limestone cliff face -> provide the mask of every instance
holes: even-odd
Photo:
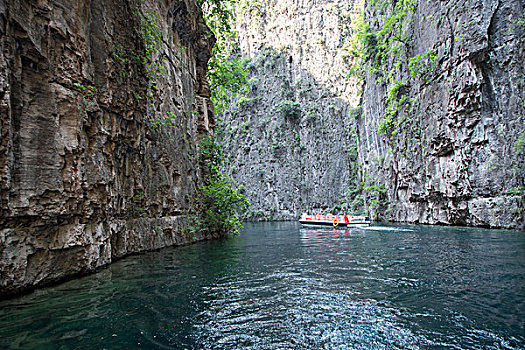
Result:
[[[194,1],[58,0],[0,0],[0,112],[0,297],[9,294],[91,271],[127,254],[187,242],[205,237],[187,237],[179,233],[186,212],[200,182],[196,146],[198,135],[212,131],[213,122],[205,73],[213,42]]]
[[[244,188],[251,205],[250,219],[268,220],[295,220],[301,212],[309,210],[329,210],[349,201],[347,189],[356,179],[356,136],[351,115],[359,103],[356,81],[345,79],[349,66],[345,59],[345,45],[350,37],[350,25],[356,13],[353,2],[329,1],[322,2],[278,0],[280,1],[242,2],[237,13],[237,28],[242,56],[251,58],[250,75],[256,78],[251,92],[238,98],[224,117],[224,126],[219,135],[225,151],[227,170]]]
[[[226,127],[221,137],[227,152],[228,171],[242,184],[252,205],[254,219],[294,219],[300,211],[339,205],[357,209],[360,205],[359,190],[364,197],[365,209],[377,219],[430,224],[447,224],[515,228],[523,227],[525,182],[524,69],[523,2],[519,0],[449,1],[414,0],[415,7],[404,16],[393,12],[398,1],[381,0],[364,2],[364,19],[377,33],[387,20],[402,18],[397,29],[399,52],[386,54],[378,73],[366,73],[363,86],[345,78],[350,68],[345,57],[355,31],[353,27],[361,2],[327,1],[322,2],[277,0],[241,4],[237,26],[242,54],[252,58],[251,73],[258,79],[252,92],[238,99],[224,117]],[[384,122],[397,100],[397,114]],[[291,114],[283,113],[291,106],[301,111]],[[395,92],[395,98],[387,96],[390,90]],[[355,108],[361,103],[361,111]]]
[[[395,71],[396,79],[403,88],[398,97],[404,94],[413,99],[412,112],[400,112],[394,120],[396,135],[378,134],[378,125],[385,116],[389,86],[380,82],[380,74],[368,74],[365,80],[363,114],[359,122],[359,153],[364,169],[370,176],[368,181],[383,185],[386,190],[386,202],[377,215],[389,220],[433,224],[445,224],[516,228],[524,226],[525,162],[525,108],[524,82],[525,70],[524,31],[518,20],[523,18],[523,2],[518,0],[504,1],[494,0],[474,1],[418,1],[413,13],[408,16],[403,30],[404,36],[409,39],[405,54],[387,64],[384,71]],[[382,26],[386,17],[374,6],[368,4],[365,17],[376,28]],[[414,57],[422,58],[424,74],[419,74],[409,67],[409,59]],[[398,70],[394,69],[394,61],[399,62]],[[431,61],[425,53],[435,55]],[[392,11],[392,5],[381,11]]]

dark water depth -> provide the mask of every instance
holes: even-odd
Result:
[[[119,261],[99,273],[11,300],[0,302],[0,349],[71,349],[525,349],[525,235],[520,232],[421,226],[385,226],[366,229],[334,230],[301,229],[296,223],[249,223],[239,236],[134,256]]]

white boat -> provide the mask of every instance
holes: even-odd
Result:
[[[349,216],[345,213],[344,215],[334,215],[330,214],[324,215],[317,214],[313,215],[309,215],[304,212],[299,220],[302,226],[307,227],[333,227],[338,228],[357,227],[370,226],[371,222],[369,216]]]

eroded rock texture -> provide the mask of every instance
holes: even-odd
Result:
[[[196,146],[199,135],[209,133],[214,123],[205,71],[213,42],[194,1],[60,0],[0,0],[0,24],[2,53],[0,62],[0,297],[90,271],[128,254],[206,238],[180,235],[183,218],[200,182]],[[148,19],[163,39],[154,43],[156,51],[148,56],[143,31]]]
[[[360,145],[360,159],[372,182],[383,184],[386,190],[386,204],[378,215],[390,220],[437,224],[467,225],[524,229],[525,163],[525,107],[524,83],[525,70],[524,29],[522,23],[524,2],[517,0],[473,0],[469,1],[419,1],[414,13],[410,14],[404,29],[405,36],[411,39],[405,56],[412,57],[431,52],[436,54],[435,68],[422,74],[410,72],[406,61],[395,71],[392,63],[384,70],[397,72],[396,80],[405,84],[403,93],[414,99],[413,112],[398,114],[396,122],[397,134],[392,137],[378,134],[377,125],[386,113],[387,87],[378,82],[378,75],[367,75],[364,92],[364,113],[359,125]],[[368,5],[365,17],[378,27],[384,23],[376,10]],[[391,5],[383,11],[383,15],[392,9]],[[430,65],[420,67],[428,70]]]
[[[250,75],[256,79],[251,92],[238,98],[224,117],[224,130],[217,131],[225,150],[227,171],[245,188],[245,193],[251,204],[250,220],[295,220],[303,211],[320,210],[327,211],[351,201],[347,190],[356,180],[356,133],[351,115],[359,103],[356,80],[345,78],[350,66],[345,59],[345,46],[351,35],[350,25],[358,10],[353,2],[329,1],[316,3],[309,0],[299,1],[280,0],[243,4],[237,12],[237,26],[242,56],[250,58]]]
[[[228,170],[244,187],[253,209],[251,217],[255,219],[294,219],[301,211],[330,208],[342,204],[351,209],[360,207],[359,190],[363,192],[366,208],[376,219],[431,224],[445,224],[513,228],[522,228],[524,223],[525,163],[524,90],[524,33],[523,0],[415,1],[415,10],[405,15],[393,14],[394,6],[403,2],[387,0],[365,1],[364,19],[378,32],[388,18],[403,18],[397,33],[402,41],[398,56],[385,59],[380,69],[384,74],[366,73],[363,91],[355,81],[345,79],[352,62],[349,48],[355,39],[360,2],[278,0],[244,4],[238,9],[238,28],[241,54],[252,59],[251,72],[257,79],[252,92],[237,100],[225,117],[226,129],[221,137],[226,149]],[[388,92],[393,83],[399,83],[398,100],[404,96],[414,103],[395,117],[387,134],[378,132],[378,126],[384,118],[388,107]],[[301,112],[286,116],[278,106],[282,101],[296,103]],[[353,113],[362,100],[362,113]],[[383,82],[389,74],[392,80],[390,85]],[[354,144],[359,139],[357,152]]]

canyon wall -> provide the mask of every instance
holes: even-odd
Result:
[[[181,234],[181,228],[197,187],[201,184],[197,148],[198,137],[212,131],[214,122],[205,73],[214,39],[203,23],[201,12],[194,1],[60,0],[2,0],[0,4],[1,52],[0,67],[0,297],[92,271],[128,254],[206,238]]]
[[[375,0],[361,2],[269,0],[239,3],[237,10],[237,27],[241,55],[250,58],[250,74],[256,78],[251,91],[235,98],[221,125],[220,138],[226,152],[226,170],[241,184],[253,207],[248,219],[295,219],[304,211],[345,209],[353,213],[364,211],[378,220],[431,224],[469,225],[502,228],[524,228],[525,163],[524,92],[524,32],[523,1],[476,0],[466,1],[403,1]],[[358,59],[353,51],[356,42],[366,43],[361,73]]]
[[[513,228],[524,228],[525,162],[525,66],[523,1],[473,0],[469,1],[417,1],[406,17],[398,21],[400,40],[404,40],[398,55],[382,61],[382,68],[366,73],[363,97],[363,113],[359,121],[359,159],[368,177],[366,182],[383,187],[385,200],[376,209],[376,216],[387,220],[431,224],[442,224]],[[387,1],[368,2],[364,18],[378,33],[393,16],[394,5]],[[370,50],[380,50],[378,43],[382,38],[377,35],[374,43],[368,42]]]
[[[345,78],[350,66],[346,59],[345,45],[351,36],[350,26],[357,10],[353,2],[327,1],[322,2],[280,0],[274,1],[241,2],[237,9],[237,29],[241,54],[248,59],[249,75],[255,79],[250,92],[238,96],[225,114],[217,132],[225,152],[226,171],[244,187],[244,193],[252,205],[248,220],[295,220],[303,211],[338,211],[352,201],[348,190],[356,180],[357,140],[353,117],[359,104],[357,80]]]

